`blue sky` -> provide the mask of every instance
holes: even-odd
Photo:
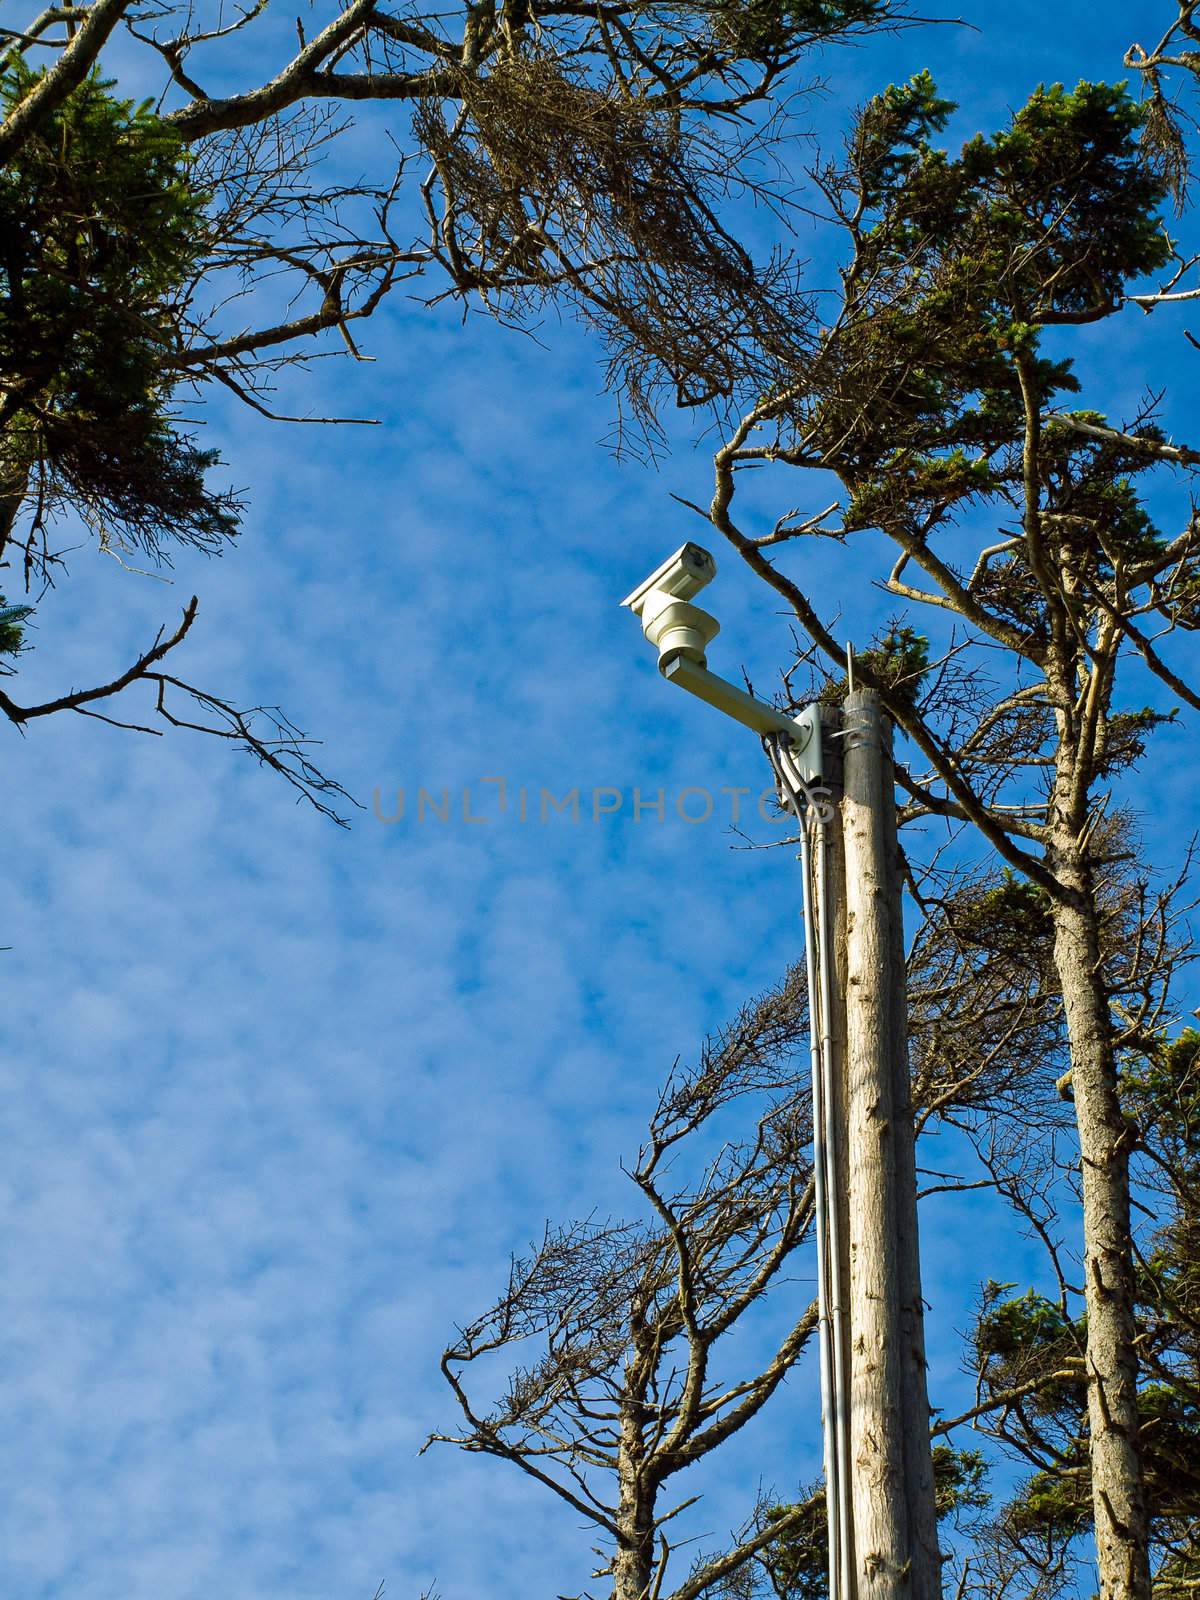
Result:
[[[24,675],[28,695],[110,675],[196,590],[202,612],[185,660],[192,678],[244,700],[277,701],[324,741],[320,760],[368,805],[345,835],[244,759],[186,735],[150,740],[67,717],[6,737],[9,808],[0,1099],[6,1156],[1,1173],[0,1589],[22,1600],[370,1599],[379,1580],[407,1600],[435,1581],[445,1597],[577,1593],[589,1569],[587,1536],[507,1467],[418,1446],[453,1415],[436,1361],[455,1324],[482,1309],[501,1285],[507,1261],[552,1219],[629,1207],[620,1170],[668,1066],[800,954],[797,880],[786,853],[741,851],[725,826],[631,817],[629,792],[766,783],[754,741],[663,684],[620,596],[695,528],[668,492],[708,498],[707,452],[682,436],[658,471],[615,462],[600,444],[613,421],[594,342],[551,320],[539,341],[396,299],[365,340],[376,364],[316,368],[310,402],[381,418],[377,429],[286,428],[217,408],[207,426],[251,502],[240,546],[217,564],[181,559],[168,584],[80,548],[67,582],[43,605]],[[832,128],[843,105],[929,61],[963,106],[954,135],[997,124],[1039,78],[1120,75],[1128,7],[1066,4],[965,8],[983,31],[923,30],[831,62],[831,98],[812,115]],[[935,1404],[970,1403],[955,1340],[980,1277],[1018,1277],[1035,1259],[971,1206],[938,1201],[923,1216]],[[719,1537],[747,1508],[760,1479],[786,1489],[816,1473],[818,1440],[811,1376],[803,1373],[725,1457],[690,1528]],[[767,684],[788,654],[787,622],[719,550],[717,663]],[[499,817],[486,776],[517,790],[621,789],[623,811],[598,823]],[[1150,333],[1125,322],[1096,341],[1087,358],[1117,393],[1135,393]],[[1192,805],[1180,738],[1157,773],[1153,841],[1187,829]],[[415,786],[452,790],[457,821],[413,820]],[[831,583],[852,629],[873,622],[843,570]],[[404,786],[410,814],[391,826],[371,815],[376,786],[387,814]],[[488,823],[461,821],[463,787]]]

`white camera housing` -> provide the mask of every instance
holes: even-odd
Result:
[[[712,554],[695,543],[688,542],[681,547],[620,603],[642,619],[652,595],[661,595],[663,603],[670,599],[689,601],[715,578],[717,567]]]
[[[720,629],[716,619],[690,603],[691,599],[716,576],[716,563],[711,553],[689,541],[665,561],[620,603],[641,619],[645,635],[658,650],[660,671],[681,656],[704,667],[706,646]]]

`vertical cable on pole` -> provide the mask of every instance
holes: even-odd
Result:
[[[835,1074],[833,1029],[832,922],[828,883],[828,820],[809,802],[806,786],[784,739],[773,735],[764,741],[783,795],[799,826],[812,1080],[815,1221],[817,1234],[819,1347],[826,1491],[829,1585],[831,1600],[846,1600],[852,1591],[851,1515],[844,1290],[842,1267],[837,1146],[834,1122]],[[817,849],[811,848],[814,829]]]
[[[829,1590],[831,1600],[841,1600],[841,1542],[837,1532],[837,1513],[840,1457],[830,1318],[830,1278],[826,1144],[822,1131],[825,1125],[824,1082],[821,1040],[822,1026],[817,969],[818,934],[814,919],[808,813],[796,806],[800,833],[811,1065],[814,1165],[815,1225],[817,1248],[819,1360],[827,1510]]]
[[[828,874],[828,821],[818,815],[817,860],[818,960],[821,1000],[821,1064],[824,1116],[821,1133],[826,1149],[826,1168],[833,1200],[827,1214],[827,1246],[830,1262],[830,1332],[833,1349],[832,1398],[838,1466],[835,1521],[840,1571],[845,1575],[843,1600],[854,1592],[849,1576],[853,1562],[852,1539],[848,1349],[840,1201],[842,1189],[835,1112],[837,1101],[836,1069],[833,1034],[832,916]]]

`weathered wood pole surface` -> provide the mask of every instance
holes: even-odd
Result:
[[[844,713],[844,797],[841,804],[846,906],[845,1062],[844,1069],[850,1344],[850,1447],[856,1581],[852,1600],[939,1600],[941,1585],[934,1502],[917,1230],[914,1134],[906,1038],[906,1003],[901,892],[890,747],[878,700],[873,690],[851,692]]]

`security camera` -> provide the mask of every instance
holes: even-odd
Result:
[[[760,735],[782,735],[794,746],[793,758],[805,783],[820,783],[822,773],[820,707],[814,702],[793,718],[707,670],[706,648],[719,631],[717,619],[690,602],[715,576],[717,566],[711,553],[690,541],[681,547],[620,603],[640,618],[645,636],[659,650],[658,669],[668,679]]]
[[[641,619],[644,634],[659,651],[659,667],[664,673],[671,662],[683,657],[704,667],[706,647],[719,630],[717,619],[688,602],[715,577],[716,564],[712,554],[689,541],[662,564],[621,603]]]
[[[642,618],[650,595],[657,593],[663,597],[664,604],[668,598],[689,601],[716,576],[716,564],[712,554],[695,543],[689,542],[682,546],[620,603]]]

